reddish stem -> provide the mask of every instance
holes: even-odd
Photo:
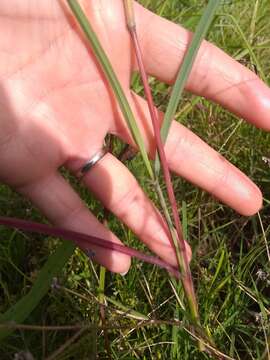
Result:
[[[0,216],[0,225],[4,225],[10,227],[16,228],[22,230],[32,232],[36,232],[73,241],[79,244],[82,242],[92,245],[110,250],[119,252],[138,259],[151,264],[156,265],[160,267],[165,269],[171,273],[177,278],[180,278],[180,274],[178,270],[171,265],[158,258],[153,256],[147,255],[134,249],[100,238],[69,230],[65,229],[38,223],[15,218],[5,217]]]
[[[167,193],[169,198],[172,210],[174,222],[178,237],[180,248],[184,257],[184,261],[187,265],[188,261],[186,247],[185,242],[182,237],[182,230],[180,222],[179,217],[176,201],[172,184],[170,173],[160,132],[160,128],[156,110],[154,104],[151,91],[149,86],[148,79],[142,59],[140,46],[137,35],[136,29],[133,26],[130,31],[134,46],[137,60],[142,80],[150,114],[154,131],[154,134],[159,155],[165,181],[167,189]]]
[[[133,43],[142,81],[143,82],[144,90],[148,105],[150,115],[152,122],[156,144],[162,168],[168,196],[171,206],[175,228],[176,230],[179,246],[179,250],[182,256],[182,260],[177,256],[177,260],[182,273],[182,280],[186,293],[189,298],[189,303],[192,304],[196,321],[198,317],[196,298],[188,260],[185,241],[182,236],[182,230],[179,217],[176,200],[171,179],[169,168],[165,153],[164,146],[161,138],[160,129],[156,108],[155,108],[152,95],[148,81],[148,77],[146,73],[142,57],[142,53],[136,30],[136,26],[129,26],[129,29]],[[178,249],[175,249],[177,255]]]

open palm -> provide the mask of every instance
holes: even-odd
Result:
[[[0,179],[31,199],[54,224],[119,242],[117,238],[94,217],[76,193],[58,172],[59,167],[64,166],[75,174],[102,146],[106,134],[113,133],[128,143],[132,143],[131,137],[108,85],[85,40],[64,1],[48,0],[13,0],[0,2],[0,126]],[[260,209],[262,198],[260,191],[247,177],[186,128],[174,121],[165,147],[171,170],[206,190],[242,214],[249,215]],[[257,77],[214,46],[205,42],[202,47],[187,86],[190,91],[214,100],[259,127],[270,130],[270,91]],[[84,183],[103,203],[103,204],[134,231],[153,251],[172,264],[176,262],[165,225],[159,213],[147,198],[130,172],[112,154],[108,154],[84,177]],[[127,95],[150,153],[153,153],[154,145],[150,119],[145,101],[130,90],[130,75],[137,68],[125,23],[122,0],[83,0],[82,4],[109,57]],[[191,35],[182,28],[159,17],[136,4],[136,15],[139,36],[148,73],[167,83],[171,83],[181,62]],[[95,259],[113,271],[124,272],[129,268],[130,260],[128,256],[95,248]],[[81,248],[88,249],[90,244],[82,243]]]

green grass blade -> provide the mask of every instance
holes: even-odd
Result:
[[[37,278],[34,284],[29,293],[19,300],[15,305],[8,309],[5,313],[0,315],[0,323],[9,323],[7,322],[23,323],[28,316],[35,308],[46,294],[50,288],[52,283],[53,278],[57,276],[65,265],[75,250],[75,246],[72,242],[64,241],[49,258],[39,273]],[[8,336],[15,330],[7,327],[6,329],[0,329],[0,341],[1,341]]]
[[[241,27],[236,19],[233,15],[229,14],[224,14],[222,13],[217,15],[222,16],[229,19],[233,24],[236,30],[237,31],[244,42],[246,46],[246,48],[248,52],[250,57],[251,57],[252,61],[256,67],[259,74],[259,75],[263,81],[267,84],[269,83],[264,71],[263,70],[261,65],[249,41],[245,35]]]
[[[118,308],[123,311],[126,316],[132,318],[139,320],[143,320],[146,321],[150,319],[145,315],[139,312],[127,307],[120,302],[116,300],[111,298],[112,297],[105,296],[105,299],[110,303],[111,303]]]
[[[223,248],[221,251],[221,252],[217,267],[214,275],[212,279],[211,283],[209,287],[208,294],[209,292],[209,295],[212,290],[212,288],[215,282],[218,277],[218,276],[221,271],[225,257],[225,252]]]
[[[187,242],[188,240],[188,226],[187,209],[187,205],[186,201],[182,201],[182,205],[181,209],[182,215],[182,225],[183,237]]]
[[[210,0],[202,16],[194,34],[190,45],[187,51],[186,55],[178,73],[166,111],[163,123],[161,130],[161,138],[165,144],[169,129],[176,112],[181,96],[190,73],[195,59],[201,44],[211,24],[215,14],[215,12],[222,0]],[[160,161],[158,156],[156,156],[155,163],[155,171],[157,175],[160,170]]]
[[[68,3],[73,13],[81,27],[86,37],[90,43],[95,55],[101,66],[104,72],[117,99],[122,112],[125,119],[132,134],[133,138],[137,145],[141,153],[142,157],[151,179],[155,179],[150,161],[148,157],[144,142],[131,109],[121,85],[114,71],[110,62],[97,37],[92,27],[77,0],[67,0],[67,4]]]

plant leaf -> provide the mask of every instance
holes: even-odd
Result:
[[[29,315],[35,308],[46,294],[50,288],[54,277],[58,275],[69,259],[75,250],[75,246],[72,242],[66,241],[59,246],[56,250],[49,258],[39,273],[37,278],[34,284],[29,293],[19,300],[15,305],[8,309],[5,313],[0,315],[0,323],[11,322],[22,323]],[[4,328],[0,330],[0,341],[11,334],[14,330],[10,328]]]
[[[142,157],[151,179],[155,179],[150,161],[148,157],[143,138],[138,127],[130,106],[126,98],[125,94],[119,81],[108,58],[99,41],[97,36],[94,31],[91,25],[79,4],[77,0],[67,0],[68,3],[73,13],[81,27],[93,50],[95,55],[101,66],[110,84],[117,99],[122,112],[125,119],[136,143],[141,153]]]
[[[186,83],[191,71],[192,67],[201,44],[211,24],[214,17],[216,11],[222,0],[210,0],[200,20],[186,54],[179,70],[171,95],[168,106],[166,110],[161,130],[161,134],[162,140],[165,144],[170,127],[174,117],[180,100]],[[158,154],[155,159],[155,170],[156,176],[160,171],[160,162]]]

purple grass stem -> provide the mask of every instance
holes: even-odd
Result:
[[[104,239],[65,229],[48,225],[30,221],[15,218],[5,217],[0,216],[0,225],[2,225],[23,230],[29,232],[34,232],[61,238],[79,243],[83,241],[95,246],[110,250],[125,254],[143,261],[157,266],[165,269],[177,278],[180,278],[180,273],[176,268],[160,259],[151,255],[147,255],[139,251],[132,248],[109,241]]]

